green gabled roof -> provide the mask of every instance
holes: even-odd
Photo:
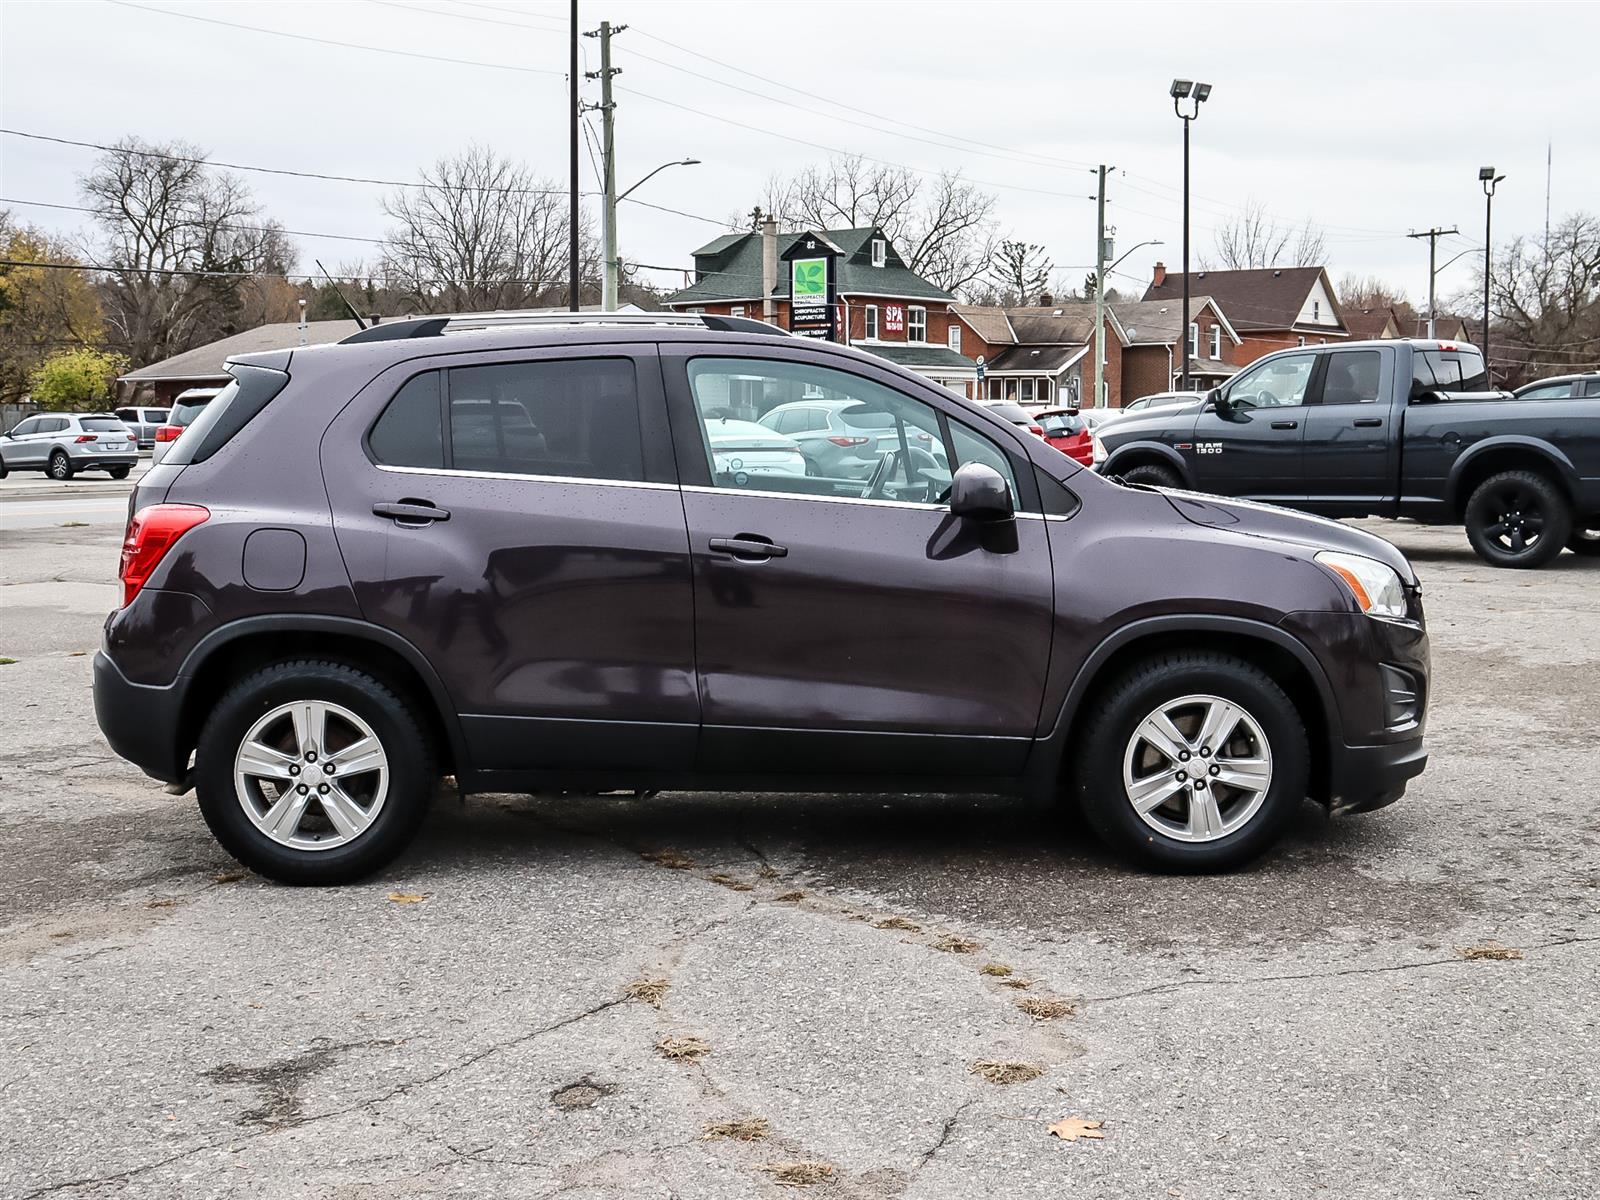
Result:
[[[761,234],[753,232],[722,235],[694,251],[699,280],[666,298],[665,304],[678,305],[760,298],[762,270]],[[873,267],[870,262],[870,240],[882,232],[875,227],[817,231],[844,251],[837,268],[838,291],[851,295],[877,295],[948,301],[955,298],[909,269],[891,241],[885,267]],[[809,230],[778,234],[778,254],[782,257]],[[788,294],[782,270],[773,295],[782,297]]]
[[[898,365],[909,367],[933,367],[959,369],[975,373],[975,363],[945,346],[927,343],[883,343],[857,346],[856,348],[885,359]]]

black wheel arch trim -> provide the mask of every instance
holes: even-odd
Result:
[[[1127,464],[1127,460],[1140,456],[1153,456],[1161,459],[1164,464],[1173,468],[1185,486],[1192,485],[1191,473],[1188,465],[1180,454],[1170,446],[1154,441],[1135,441],[1123,445],[1111,451],[1106,462],[1100,468],[1100,473],[1107,476],[1119,474],[1122,470],[1131,469]]]
[[[323,614],[258,614],[237,619],[208,632],[187,654],[172,685],[180,694],[180,703],[192,680],[215,654],[241,639],[265,633],[331,633],[358,640],[367,640],[395,653],[414,670],[426,689],[449,741],[452,761],[460,766],[470,762],[457,711],[442,680],[427,659],[410,641],[393,631],[363,619]]]
[[[1523,435],[1496,435],[1473,443],[1451,466],[1445,485],[1449,504],[1457,508],[1464,506],[1469,497],[1461,494],[1461,481],[1464,475],[1487,455],[1508,451],[1532,454],[1546,461],[1556,475],[1558,482],[1570,499],[1579,478],[1577,468],[1560,448],[1547,441]]]
[[[1302,641],[1278,626],[1250,618],[1201,613],[1160,615],[1131,621],[1108,634],[1085,659],[1073,678],[1049,732],[1037,740],[1027,766],[1027,789],[1030,794],[1047,797],[1057,789],[1067,740],[1084,700],[1113,656],[1131,643],[1150,636],[1168,633],[1227,633],[1254,638],[1287,651],[1305,669],[1319,697],[1326,723],[1324,731],[1308,730],[1308,739],[1321,738],[1330,754],[1336,754],[1343,745],[1343,726],[1336,695],[1319,660]]]

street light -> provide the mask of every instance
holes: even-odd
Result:
[[[1174,78],[1170,90],[1175,113],[1183,122],[1183,278],[1181,335],[1183,347],[1183,361],[1180,390],[1189,391],[1189,378],[1190,276],[1190,228],[1189,205],[1190,151],[1190,123],[1197,118],[1200,104],[1207,100],[1212,90],[1211,84]],[[1192,112],[1184,113],[1182,105],[1184,100],[1192,100]]]
[[[1489,370],[1490,340],[1490,284],[1492,260],[1492,201],[1496,185],[1504,179],[1505,175],[1497,175],[1493,166],[1480,167],[1479,176],[1486,198],[1485,242],[1484,253],[1484,279],[1482,345],[1486,374]]]
[[[664,163],[653,169],[627,189],[618,195],[606,197],[603,226],[605,245],[605,262],[602,311],[615,311],[618,305],[620,262],[617,237],[617,204],[658,173],[673,166],[699,165],[701,160],[689,158]],[[607,178],[608,182],[614,179],[614,173],[608,162]]]

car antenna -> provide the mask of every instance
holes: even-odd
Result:
[[[358,330],[364,330],[368,327],[355,308],[344,295],[318,258],[313,260],[317,265],[344,305],[358,325]]]

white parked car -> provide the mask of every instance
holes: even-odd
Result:
[[[152,465],[160,463],[184,430],[223,389],[219,387],[199,387],[185,390],[176,397],[165,424],[156,430],[152,453]]]
[[[807,474],[805,458],[795,440],[755,422],[733,418],[721,417],[706,420],[706,424],[715,473],[720,477],[727,477],[735,486],[744,486],[750,477],[763,475],[802,476]]]

